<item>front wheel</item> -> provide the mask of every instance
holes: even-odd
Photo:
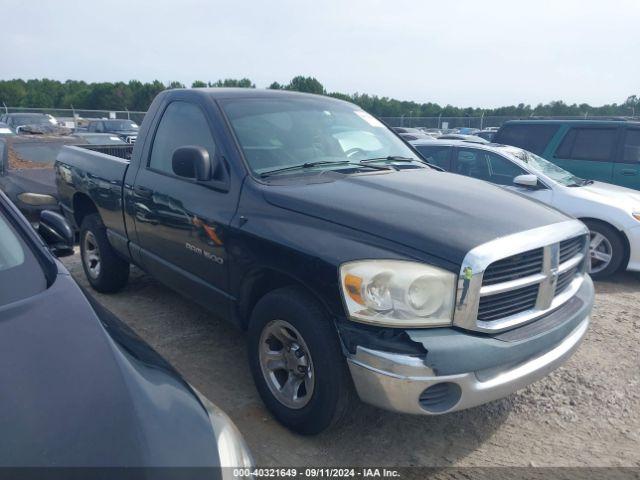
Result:
[[[341,422],[355,400],[355,394],[335,329],[323,310],[313,298],[303,290],[295,287],[285,287],[269,293],[258,302],[251,316],[248,333],[250,366],[257,389],[265,405],[280,422],[292,430],[302,434],[316,434]]]
[[[85,217],[82,223],[80,231],[80,253],[84,271],[88,281],[95,290],[102,293],[111,293],[119,290],[125,286],[128,280],[129,272],[129,264],[118,255],[108,241],[104,224],[98,214],[90,214]]]
[[[584,222],[587,226],[590,232],[589,257],[590,257],[591,275],[594,279],[603,279],[611,275],[620,269],[625,255],[624,245],[619,233],[613,228],[608,225],[599,222],[586,220]]]

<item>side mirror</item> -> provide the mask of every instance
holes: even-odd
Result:
[[[198,181],[207,181],[211,179],[213,168],[212,161],[207,150],[202,147],[196,146],[184,146],[175,150],[172,157],[172,169],[175,174],[182,177],[194,179]]]
[[[69,256],[73,254],[74,238],[74,233],[70,225],[62,215],[53,211],[45,210],[40,213],[40,219],[38,229],[38,233],[45,242],[53,254],[59,257]]]
[[[528,188],[534,188],[538,187],[538,176],[531,174],[524,174],[516,176],[513,180],[514,185],[522,186]]]

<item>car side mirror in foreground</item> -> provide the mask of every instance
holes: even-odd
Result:
[[[530,188],[536,188],[538,185],[538,176],[531,174],[524,174],[516,176],[513,180],[513,183],[516,185],[525,187]]]
[[[175,150],[172,157],[172,168],[174,173],[178,176],[197,180],[198,181],[207,181],[211,179],[212,173],[212,161],[207,150],[198,146],[184,146]]]
[[[53,211],[45,210],[40,213],[40,219],[38,229],[38,233],[45,242],[53,254],[59,257],[69,256],[73,254],[74,240],[74,232],[70,225],[62,215]]]

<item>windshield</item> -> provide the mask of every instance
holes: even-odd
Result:
[[[38,293],[46,288],[46,279],[42,270],[35,257],[22,241],[3,216],[0,209],[0,286],[0,306]]]
[[[566,186],[579,186],[585,184],[585,181],[581,178],[576,176],[554,164],[535,154],[525,150],[509,147],[507,151],[530,166],[534,170],[543,174],[560,184]]]
[[[376,119],[356,106],[328,99],[327,98],[257,98],[228,100],[222,103],[251,170],[257,175],[274,170],[306,164],[320,170],[345,168],[345,164],[332,164],[327,162],[357,162],[373,159],[387,160],[387,157],[400,157],[420,161],[413,151]],[[287,173],[300,173],[293,170]]]
[[[137,124],[132,121],[128,120],[110,120],[104,122],[106,129],[114,131],[119,130],[135,130],[139,128]]]

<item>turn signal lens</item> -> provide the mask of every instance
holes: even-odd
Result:
[[[633,212],[632,215],[636,220],[640,221],[640,212]]]
[[[348,294],[353,300],[362,305],[364,305],[364,301],[361,296],[362,282],[362,278],[356,276],[351,274],[347,274],[344,281],[345,289]]]

